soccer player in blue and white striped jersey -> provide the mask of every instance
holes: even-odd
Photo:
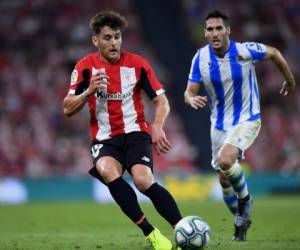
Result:
[[[219,173],[224,201],[235,217],[234,226],[235,224],[234,240],[246,240],[246,234],[251,222],[250,215],[251,211],[252,197],[249,193],[245,177],[239,161],[243,156],[243,152],[253,143],[259,132],[261,124],[260,117],[259,90],[254,66],[257,61],[271,60],[282,74],[285,80],[280,91],[284,96],[290,93],[295,87],[295,80],[286,61],[277,49],[260,43],[252,42],[240,43],[229,39],[230,29],[228,17],[219,11],[215,11],[208,14],[205,20],[205,34],[208,44],[197,51],[192,61],[187,87],[184,94],[185,102],[195,109],[202,108],[209,102],[211,109],[211,130],[212,152],[212,165]],[[201,86],[205,87],[206,95],[201,97],[198,93]]]

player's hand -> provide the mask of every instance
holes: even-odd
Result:
[[[88,91],[88,95],[91,95],[97,92],[98,91],[105,91],[106,93],[107,86],[109,83],[109,77],[105,72],[104,70],[98,70],[96,74],[91,77],[90,83],[89,87],[87,91]]]
[[[192,97],[190,99],[190,104],[192,108],[196,109],[205,107],[205,106],[207,102],[207,97],[205,96],[198,96],[200,95]]]
[[[284,81],[281,88],[280,93],[281,94],[285,96],[289,94],[293,89],[294,91],[295,86],[295,82],[290,82]]]
[[[152,141],[154,145],[155,149],[158,154],[165,153],[166,153],[171,149],[171,145],[169,141],[167,139],[165,133],[163,129],[160,125],[156,124],[152,124]]]

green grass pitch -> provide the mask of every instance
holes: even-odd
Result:
[[[108,250],[112,249],[125,250],[142,250],[151,249],[146,243],[142,234],[120,211],[115,204],[99,204],[90,202],[58,202],[56,203],[32,203],[14,206],[0,205],[0,249],[14,249],[18,250],[49,249],[53,250],[70,249],[95,249]],[[300,196],[288,197],[259,198],[254,200],[253,224],[250,229],[247,242],[235,242],[231,241],[232,231],[232,218],[222,202],[206,201],[192,201],[179,203],[184,215],[198,215],[202,217],[210,224],[212,231],[212,237],[207,249],[250,250],[289,249],[293,250],[300,249]],[[143,209],[149,220],[167,236],[172,237],[172,229],[164,220],[157,215],[151,204],[142,204]]]

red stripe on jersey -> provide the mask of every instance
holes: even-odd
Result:
[[[96,136],[98,132],[99,129],[98,122],[96,114],[96,99],[94,95],[92,96],[90,96],[89,100],[90,118],[90,130],[91,138],[96,138]]]
[[[125,133],[124,129],[125,125],[123,119],[122,104],[122,100],[107,100],[107,104],[109,116],[109,120],[111,129],[111,133],[110,135],[111,137],[118,134],[122,134]],[[108,88],[108,92],[113,94],[116,93],[121,93],[122,89],[120,79],[120,68],[118,67],[111,68],[113,67],[106,69],[106,73],[110,76]]]

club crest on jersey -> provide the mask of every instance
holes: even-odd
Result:
[[[237,61],[239,61],[240,62],[245,60],[245,58],[243,56],[239,55],[237,57]]]
[[[245,56],[239,55],[237,56],[236,57],[237,62],[241,64],[245,64],[249,62],[250,60],[251,59]]]

